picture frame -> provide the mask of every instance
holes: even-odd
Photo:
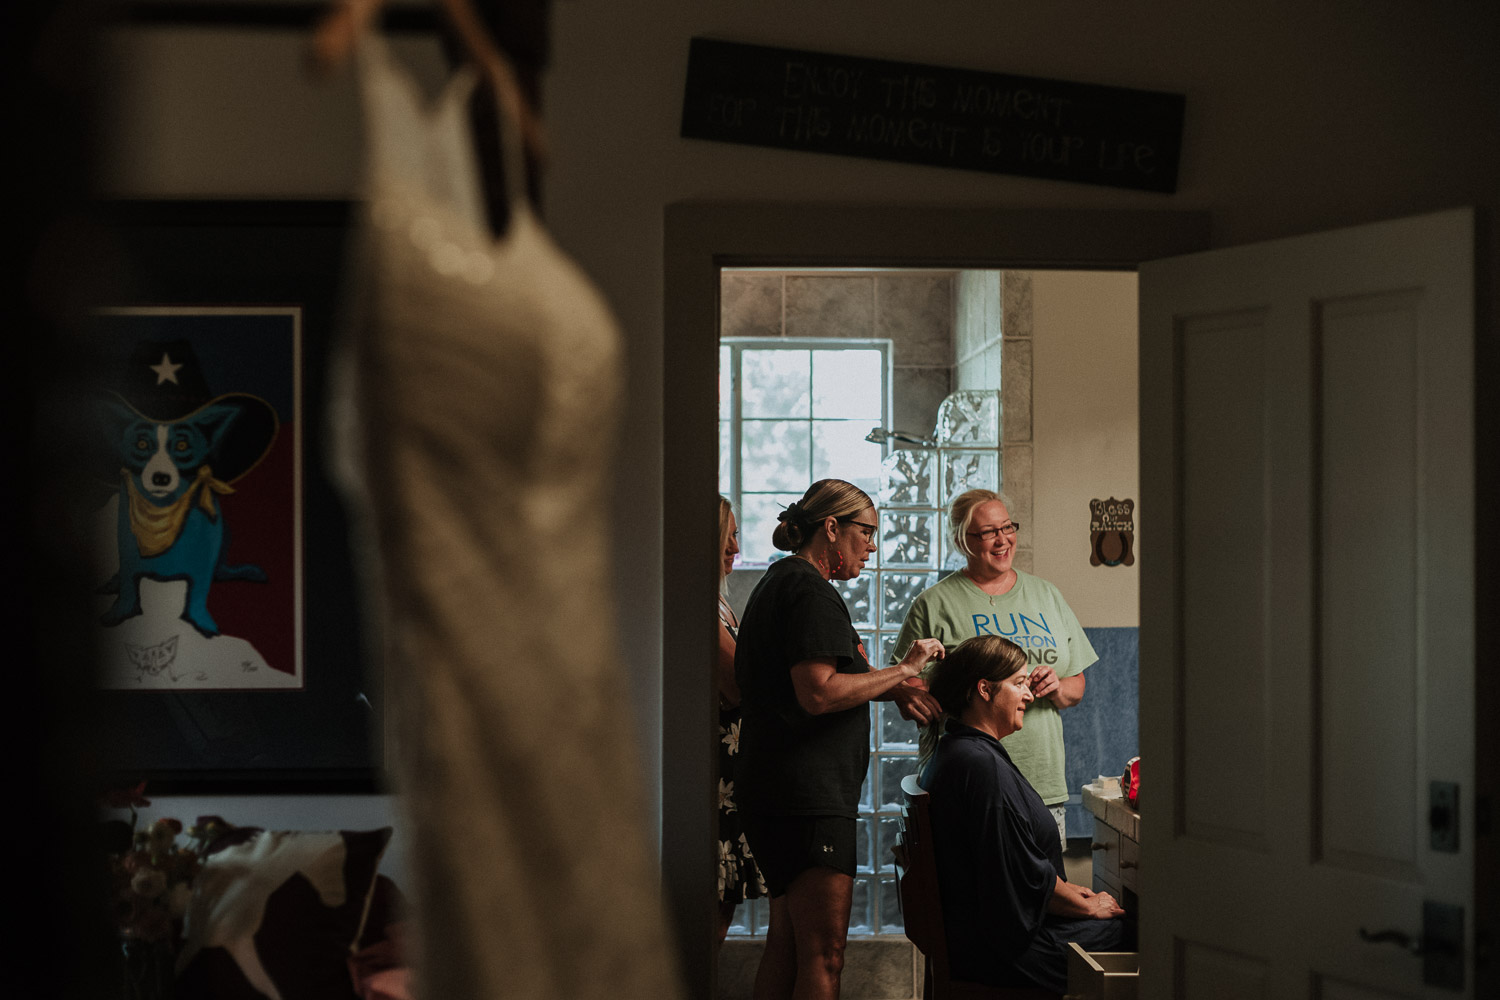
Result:
[[[124,416],[96,437],[113,451],[85,457],[92,469],[111,462],[119,486],[112,537],[95,521],[92,535],[114,574],[102,588],[96,698],[110,779],[122,788],[146,780],[153,794],[375,792],[382,786],[385,767],[384,683],[362,620],[349,515],[329,472],[328,377],[337,337],[353,203],[345,201],[179,201],[119,200],[101,206],[101,218],[118,272],[87,330],[91,407]],[[183,503],[209,515],[186,514],[185,539],[195,524],[222,524],[225,534],[202,618],[193,614],[195,588],[208,586],[209,571],[172,564],[146,571],[135,606],[125,599],[136,560],[148,550],[133,504],[157,518],[158,510],[129,493],[146,494],[152,483],[128,473],[149,463],[122,461],[117,453],[132,446],[153,457],[160,478],[168,455],[216,433],[218,470],[195,472],[208,485]],[[190,412],[195,420],[216,413],[240,434],[239,455],[222,442],[232,433],[208,428],[185,444],[175,439]],[[199,364],[209,382],[186,402],[154,403],[149,393],[170,390]],[[272,444],[250,432],[267,404],[276,412]],[[120,445],[119,420],[136,420]],[[139,372],[150,369],[140,385],[123,381]],[[137,347],[152,355],[127,361]]]

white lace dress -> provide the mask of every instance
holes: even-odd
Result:
[[[660,879],[645,830],[636,736],[616,650],[609,558],[610,512],[604,488],[620,390],[620,336],[604,302],[580,271],[555,247],[518,192],[517,144],[508,140],[511,224],[497,240],[484,223],[475,153],[464,105],[476,75],[464,70],[430,107],[379,38],[362,39],[357,63],[368,145],[366,205],[351,278],[340,440],[345,472],[379,556],[367,565],[387,656],[387,705],[396,716],[395,777],[403,809],[419,932],[414,981],[425,998],[669,998],[681,995],[660,905]]]

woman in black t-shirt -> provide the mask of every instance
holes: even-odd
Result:
[[[736,795],[749,844],[770,891],[770,922],[755,989],[756,997],[790,997],[795,984],[806,997],[837,998],[852,897],[858,800],[869,759],[869,701],[877,699],[895,701],[904,717],[925,725],[938,711],[917,675],[930,659],[944,655],[940,641],[918,638],[898,665],[874,671],[839,594],[829,581],[856,578],[875,547],[877,515],[869,496],[846,481],[820,480],[782,513],[771,542],[794,556],[773,563],[749,598],[740,627],[734,663],[743,714],[736,775]]]

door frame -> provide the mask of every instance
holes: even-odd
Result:
[[[715,924],[716,836],[716,693],[710,664],[716,648],[713,568],[708,556],[717,546],[716,508],[708,501],[717,491],[717,385],[720,271],[725,266],[1132,270],[1143,261],[1211,249],[1209,215],[1204,211],[1058,210],[973,206],[838,205],[793,203],[679,202],[666,207],[664,241],[663,432],[662,494],[663,502],[662,624],[661,847],[664,903],[676,926],[680,963],[688,996],[716,996]],[[702,632],[684,625],[702,621]]]

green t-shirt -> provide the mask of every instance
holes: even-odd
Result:
[[[986,594],[962,572],[954,572],[918,596],[906,616],[895,646],[892,663],[899,662],[915,639],[937,637],[949,651],[966,639],[985,634],[1004,636],[1026,651],[1030,670],[1041,663],[1051,666],[1060,678],[1076,675],[1099,659],[1083,628],[1055,586],[1018,570],[1016,584],[1005,594],[993,596]],[[1049,807],[1064,803],[1068,798],[1061,714],[1048,698],[1038,698],[1026,709],[1023,728],[1002,741],[1011,759]]]

